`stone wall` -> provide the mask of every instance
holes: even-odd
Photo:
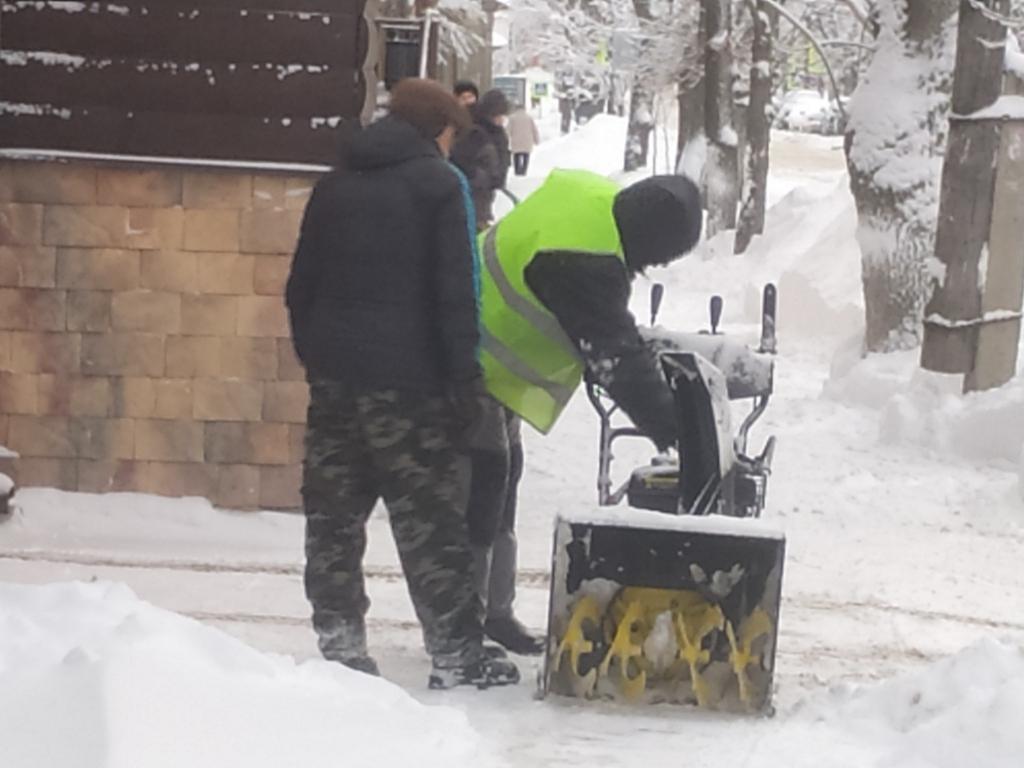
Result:
[[[168,495],[199,495],[227,508],[287,508],[297,506],[307,392],[301,368],[293,354],[282,294],[303,208],[316,177],[145,166],[0,160],[0,443],[20,453],[15,468],[18,483],[92,492],[139,491]]]

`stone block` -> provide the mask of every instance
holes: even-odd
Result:
[[[125,246],[129,238],[129,220],[127,208],[116,206],[47,205],[43,215],[43,244],[51,246],[101,248],[120,248]]]
[[[289,425],[289,464],[301,464],[305,456],[305,446],[306,424],[293,424]]]
[[[286,180],[286,208],[300,211],[304,210],[307,204],[317,180],[317,177],[311,176],[304,176],[300,177],[288,177]]]
[[[261,382],[217,379],[197,379],[194,384],[193,418],[204,421],[259,421],[261,417],[263,392]]]
[[[0,286],[15,287],[52,288],[56,286],[56,249],[42,246],[0,246]]]
[[[204,440],[203,425],[195,421],[162,420],[139,420],[135,422],[135,458],[139,460],[177,462],[203,462],[203,444]]]
[[[0,374],[0,410],[5,414],[40,415],[39,388],[39,376],[35,374],[18,374],[5,372]]]
[[[67,301],[67,330],[81,332],[104,332],[111,329],[111,311],[112,293],[103,291],[81,291],[73,290],[68,292]]]
[[[220,374],[222,378],[260,380],[272,380],[276,378],[277,368],[277,352],[275,340],[269,338],[223,337],[220,341]]]
[[[132,459],[134,454],[134,423],[128,419],[77,417],[70,420],[71,429],[77,457],[85,459]]]
[[[257,508],[259,504],[260,478],[258,468],[250,465],[237,465],[224,464],[217,466],[216,488],[212,500],[214,505],[223,509],[245,510]]]
[[[190,251],[239,252],[239,212],[235,210],[218,210],[186,209],[184,221],[184,249]]]
[[[77,460],[70,458],[43,458],[28,456],[23,456],[16,460],[16,469],[20,488],[37,487],[55,488],[60,490],[71,491],[77,490]]]
[[[110,380],[104,377],[87,377],[62,374],[41,374],[38,381],[39,413],[46,415],[61,415],[91,417],[107,417],[113,414],[113,396]]]
[[[68,333],[41,333],[16,331],[11,333],[11,356],[10,369],[15,372],[24,373],[50,373],[67,375],[79,371],[81,358],[82,340],[78,334]]]
[[[71,418],[62,416],[17,415],[13,414],[9,416],[8,439],[7,447],[24,457],[61,458],[73,458],[77,456],[76,435]]]
[[[289,441],[288,424],[213,422],[205,424],[205,461],[217,463],[265,465],[286,464],[289,460]]]
[[[174,208],[128,208],[128,228],[123,243],[125,247],[144,249],[182,249],[184,242],[184,210],[178,206]]]
[[[138,288],[140,273],[140,255],[138,251],[117,249],[69,248],[60,248],[57,252],[57,286],[61,288],[124,291]]]
[[[238,298],[238,311],[237,332],[238,336],[265,337],[276,337],[285,338],[290,337],[290,329],[287,311],[282,298],[275,296],[249,296]]]
[[[166,376],[177,379],[210,378],[218,376],[220,371],[220,339],[212,336],[173,336],[166,339]]]
[[[288,465],[284,466],[260,466],[260,507],[267,509],[298,509],[302,507],[301,489],[302,477],[302,467],[297,465]]]
[[[142,418],[150,418],[156,416],[157,386],[159,380],[145,377],[119,377],[111,379],[112,407],[112,414],[119,417]]]
[[[270,382],[265,385],[263,407],[263,419],[270,422],[305,423],[309,401],[308,387],[305,382],[292,381]]]
[[[267,210],[246,210],[241,212],[239,245],[242,252],[257,254],[285,254],[294,252],[297,241],[302,215],[302,210],[286,210],[271,209]]]
[[[205,209],[240,209],[250,207],[253,194],[252,177],[247,172],[226,170],[224,171],[186,171],[184,177],[183,200],[186,208]]]
[[[107,334],[85,334],[82,339],[81,368],[82,372],[88,375],[159,377],[164,375],[165,359],[165,344],[163,336],[138,333],[111,333]]]
[[[212,498],[216,489],[216,466],[201,463],[155,462],[139,462],[140,486],[150,493],[172,497],[193,496]]]
[[[82,460],[77,461],[77,490],[87,493],[103,493],[145,491],[141,486],[140,463],[130,460]]]
[[[254,273],[254,292],[259,295],[269,295],[283,297],[291,265],[291,257],[285,256],[270,255],[256,257]]]
[[[14,330],[56,331],[65,329],[66,319],[66,292],[49,289],[15,288],[0,288],[0,329]]]
[[[167,334],[178,334],[181,328],[181,294],[155,291],[141,290],[117,293],[112,296],[111,315],[112,327],[114,331],[132,331]]]
[[[186,335],[205,335],[234,336],[238,325],[239,309],[239,297],[202,294],[184,294],[182,298],[182,332]]]
[[[99,204],[132,207],[168,207],[182,205],[182,173],[180,169],[171,168],[138,169],[132,168],[99,168],[97,174],[96,200]]]
[[[278,338],[277,342],[278,358],[278,370],[277,379],[283,381],[305,381],[305,370],[295,352],[291,338]]]
[[[253,294],[255,260],[254,256],[231,253],[198,253],[199,289],[205,294],[248,295]]]
[[[141,264],[140,287],[147,289],[195,293],[198,289],[198,267],[196,254],[180,250],[146,250],[141,253]]]
[[[31,203],[50,203],[91,204],[96,201],[97,187],[96,167],[86,164],[54,162],[18,161],[0,161],[0,201]]]
[[[191,420],[193,412],[193,385],[191,379],[162,379],[155,382],[156,400],[154,416],[160,419],[172,419]]]
[[[263,210],[270,209],[284,209],[286,205],[287,177],[280,175],[257,175],[252,176],[252,197],[251,208]]]
[[[12,346],[11,333],[4,331],[0,331],[0,371],[11,371],[12,367]]]
[[[0,246],[35,246],[43,244],[43,206],[38,204],[10,203],[0,203]]]

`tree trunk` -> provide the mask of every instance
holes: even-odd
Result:
[[[702,55],[698,57],[699,65],[690,71],[683,71],[678,82],[678,124],[676,158],[676,171],[689,176],[703,188],[705,145],[705,116],[706,94],[703,66],[703,53],[706,48],[706,40],[704,36],[704,9],[702,3],[696,43],[697,49]]]
[[[633,0],[634,9],[640,25],[640,40],[638,46],[638,66],[634,75],[630,98],[628,126],[624,156],[624,171],[634,171],[646,166],[649,158],[650,135],[654,127],[654,95],[650,87],[651,72],[647,55],[651,47],[648,36],[649,30],[644,23],[651,21],[650,0]]]
[[[916,347],[921,341],[923,312],[931,290],[938,200],[938,168],[945,146],[947,118],[952,75],[953,18],[958,0],[906,0],[900,3],[882,3],[877,6],[880,29],[875,54],[851,105],[846,147],[851,189],[856,200],[866,314],[865,349],[871,352],[885,352]]]
[[[765,4],[759,1],[754,12],[754,30],[750,84],[750,99],[746,114],[747,120],[748,165],[744,186],[743,201],[738,224],[734,252],[740,254],[745,252],[754,236],[764,232],[766,208],[766,195],[769,167],[770,125],[768,112],[772,93],[772,67],[773,49],[770,21]]]
[[[949,145],[944,163],[935,256],[942,265],[943,278],[927,307],[921,361],[922,367],[945,373],[967,373],[973,370],[982,315],[982,289],[984,275],[978,275],[983,253],[988,252],[1000,135],[1000,123],[990,120],[960,119],[992,105],[1001,94],[1006,29],[1002,24],[987,17],[967,0],[961,0]],[[1009,0],[978,0],[984,7],[1004,15],[1009,11]]]
[[[705,130],[708,145],[707,164],[707,181],[708,237],[720,231],[735,227],[739,193],[737,182],[738,174],[737,139],[732,120],[731,0],[704,0],[705,38],[707,42],[705,53],[705,79],[706,85]]]

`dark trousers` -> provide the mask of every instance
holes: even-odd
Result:
[[[422,627],[427,652],[443,665],[478,657],[481,652],[483,607],[470,577],[473,565],[465,514],[466,487],[465,458],[457,450],[454,417],[446,398],[396,390],[355,391],[338,381],[311,382],[302,491],[306,521],[306,549],[305,590],[313,609],[313,622],[324,657],[341,661],[367,655],[365,616],[369,606],[361,564],[366,546],[366,523],[378,499],[384,499],[412,602]]]
[[[475,583],[489,619],[512,618],[516,589],[517,555],[518,550],[515,529],[519,481],[523,473],[524,455],[521,437],[521,418],[488,397],[482,404],[483,414],[473,434],[469,437],[472,474],[467,515],[474,556]]]
[[[516,176],[524,176],[527,174],[530,160],[530,153],[526,152],[517,152],[513,154],[513,162]]]

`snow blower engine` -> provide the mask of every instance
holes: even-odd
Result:
[[[747,713],[770,713],[785,541],[783,535],[757,520],[763,508],[775,441],[771,436],[756,457],[746,453],[750,430],[766,409],[773,388],[776,294],[773,285],[764,287],[760,347],[755,350],[717,333],[723,305],[720,297],[712,297],[710,333],[675,334],[654,326],[664,289],[655,284],[651,297],[651,328],[642,330],[645,342],[659,360],[674,398],[678,437],[675,453],[657,455],[650,465],[636,469],[618,489],[610,479],[614,443],[624,437],[643,437],[633,426],[612,424],[617,408],[597,383],[587,383],[587,394],[600,419],[598,510],[560,516],[556,521],[546,654],[540,692],[587,698],[691,704],[708,709]],[[730,401],[750,401],[752,408],[733,434]],[[612,509],[625,500],[629,509]]]

